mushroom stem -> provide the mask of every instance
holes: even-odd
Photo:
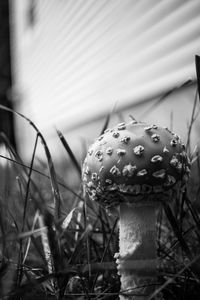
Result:
[[[156,219],[157,214],[156,212],[159,206],[159,202],[146,201],[146,202],[130,204],[120,204],[120,228],[119,243],[120,253],[115,255],[119,275],[121,275],[121,293],[120,300],[146,300],[155,289],[155,285],[157,280],[156,275],[157,260],[156,245]]]

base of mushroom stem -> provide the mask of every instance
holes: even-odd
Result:
[[[126,276],[126,281],[125,279],[126,285],[122,284],[119,299],[122,300],[147,300],[153,293],[159,285],[159,283],[156,277],[133,277],[132,274],[125,274],[121,277]],[[123,278],[121,278],[123,283],[124,282]]]
[[[135,300],[146,300],[153,292],[158,284],[157,279],[157,233],[156,229],[157,211],[160,207],[160,203],[151,201],[147,201],[140,204],[120,204],[119,249],[119,254],[115,254],[118,272],[120,276],[121,286],[121,290],[125,293],[119,297],[120,299]]]
[[[118,273],[121,277],[121,285],[120,300],[144,300],[148,299],[150,295],[154,292],[159,283],[157,279],[157,260],[153,259],[154,260],[141,260],[129,261],[131,260],[125,261],[121,260],[118,253],[114,256],[119,258],[116,259]]]

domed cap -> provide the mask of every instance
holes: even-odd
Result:
[[[162,195],[169,197],[171,191],[176,187],[181,185],[187,181],[190,171],[190,166],[185,149],[178,135],[172,133],[169,129],[134,121],[127,123],[121,123],[112,129],[107,129],[90,147],[84,162],[82,173],[84,187],[90,198],[97,201],[106,206],[116,205],[120,202],[135,202],[147,199],[155,199],[155,194],[157,199],[162,200]]]

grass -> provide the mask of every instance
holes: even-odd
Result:
[[[0,133],[0,138],[7,150],[7,155],[0,155],[6,164],[1,167],[0,210],[0,299],[111,299],[118,299],[120,287],[113,253],[118,252],[118,219],[113,216],[108,216],[104,209],[91,202],[83,193],[81,182],[81,166],[61,132],[57,131],[58,135],[63,146],[69,156],[74,169],[79,177],[75,188],[71,188],[63,178],[57,174],[48,146],[42,134],[33,122],[23,115],[1,106],[0,109],[7,110],[26,120],[36,133],[35,143],[32,154],[30,165],[26,165],[22,158],[15,151],[4,134]],[[176,199],[173,205],[166,205],[159,217],[158,224],[158,254],[160,262],[159,276],[160,284],[149,300],[155,299],[161,291],[164,299],[176,300],[199,299],[200,289],[200,209],[199,201],[200,195],[200,161],[198,147],[193,153],[190,147],[190,137],[194,123],[199,115],[198,94],[196,96],[188,130],[187,149],[192,162],[192,174],[186,191]],[[42,142],[46,157],[46,162],[37,163],[36,155],[39,138]],[[99,133],[100,134],[107,128],[111,116],[109,114]]]

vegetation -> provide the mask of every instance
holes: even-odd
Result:
[[[80,179],[76,184],[76,188],[71,188],[63,178],[57,174],[47,143],[41,133],[34,124],[24,116],[1,105],[0,109],[7,110],[26,120],[36,133],[36,138],[30,165],[26,165],[23,160],[16,152],[3,133],[0,134],[0,138],[7,150],[7,156],[0,155],[0,159],[5,163],[1,166],[0,209],[0,299],[113,299],[117,299],[120,291],[120,285],[113,254],[118,251],[118,218],[108,215],[106,211],[89,200],[83,192],[81,182],[81,167],[61,132],[58,131],[58,135],[71,160],[73,167]],[[165,299],[197,299],[200,294],[200,189],[200,161],[198,145],[193,152],[190,148],[190,134],[199,114],[198,96],[196,95],[194,106],[188,131],[188,139],[187,148],[192,164],[192,175],[189,182],[187,191],[177,197],[174,205],[165,206],[158,220],[158,254],[160,263],[159,270],[160,285],[149,299],[159,299],[160,295]],[[42,142],[46,157],[46,162],[38,162],[36,155],[39,138]],[[110,114],[103,126],[102,132],[108,126]]]

